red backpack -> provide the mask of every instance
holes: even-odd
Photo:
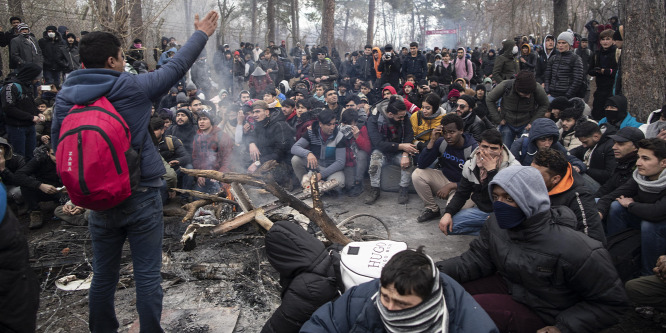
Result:
[[[131,147],[131,136],[128,125],[105,96],[88,105],[74,105],[62,123],[56,157],[57,171],[68,192],[70,199],[75,205],[94,210],[106,210],[119,204],[131,195],[133,186],[137,186],[140,178],[140,155]]]

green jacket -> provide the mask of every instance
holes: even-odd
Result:
[[[531,94],[530,98],[523,98],[518,95],[514,88],[514,84],[515,78],[510,80],[506,80],[496,86],[488,95],[486,99],[486,103],[488,110],[488,118],[495,124],[499,124],[501,120],[505,120],[507,124],[516,127],[525,125],[532,122],[536,119],[543,117],[547,111],[549,104],[548,97],[543,88],[540,84],[535,83],[536,87],[535,92]],[[501,115],[499,111],[497,103],[501,98]]]
[[[493,81],[499,83],[505,80],[512,79],[514,75],[518,73],[519,69],[519,63],[515,58],[512,53],[515,42],[511,39],[507,39],[502,43],[504,52],[496,58],[492,73],[492,77]]]

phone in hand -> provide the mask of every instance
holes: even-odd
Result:
[[[49,85],[41,85],[41,90],[44,91],[49,91],[51,90],[51,86]]]

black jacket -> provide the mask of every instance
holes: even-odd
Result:
[[[57,187],[61,187],[63,185],[57,173],[56,166],[54,162],[50,158],[47,152],[44,152],[39,154],[35,154],[34,158],[32,159],[14,174],[14,178],[17,185],[33,189],[38,189],[41,184],[48,184]]]
[[[61,41],[62,39],[59,33],[55,31],[55,37],[53,38],[48,37],[46,31],[43,31],[43,37],[38,42],[43,54],[43,69],[58,71],[64,70],[68,68],[68,61],[64,51],[63,45]]]
[[[533,310],[547,325],[555,325],[563,333],[597,332],[616,323],[625,310],[627,297],[609,254],[602,244],[572,229],[576,222],[574,214],[567,207],[556,207],[530,217],[517,227],[510,229],[500,229],[493,213],[485,223],[479,237],[470,243],[470,248],[460,256],[436,263],[439,269],[461,283],[472,281],[498,273],[507,284],[511,298]]]
[[[35,105],[32,85],[19,82],[16,78],[12,77],[5,80],[0,98],[5,125],[20,127],[34,126],[33,117],[38,115],[39,111]]]
[[[382,74],[379,85],[382,86],[387,83],[394,87],[398,87],[401,73],[401,65],[400,58],[395,54],[391,54],[391,58],[388,60],[385,59],[386,55],[382,55],[382,57],[378,66],[379,71],[383,73]]]
[[[589,59],[589,67],[587,73],[590,75],[595,77],[597,87],[606,90],[611,90],[615,82],[615,76],[617,75],[618,67],[618,63],[616,59],[616,51],[617,49],[615,45],[611,45],[606,51],[602,48],[595,52]],[[597,73],[596,68],[604,69],[604,73]]]
[[[172,167],[175,171],[180,167],[184,167],[192,163],[192,154],[188,153],[184,145],[180,139],[174,136],[170,135],[163,135],[158,144],[158,149],[160,154],[164,159],[167,163],[174,160],[178,160],[179,164]],[[173,148],[171,150],[167,141],[169,138],[172,143]]]
[[[368,118],[367,128],[369,137],[372,143],[373,149],[377,149],[386,154],[397,154],[399,151],[398,146],[402,143],[412,143],[414,139],[413,129],[408,114],[400,121],[396,123],[389,119],[386,113],[386,108],[390,99],[386,99],[376,105],[377,113]],[[389,130],[392,125],[396,129],[393,131]]]
[[[582,60],[571,51],[566,51],[554,55],[549,58],[544,75],[545,91],[553,97],[565,96],[569,99],[575,97],[584,80],[584,76]],[[577,59],[572,59],[573,56]]]
[[[404,79],[409,74],[415,75],[417,83],[419,80],[427,78],[426,77],[428,69],[427,66],[427,61],[425,57],[421,52],[422,51],[417,51],[417,55],[414,57],[410,54],[406,56],[403,60],[402,65],[402,75]]]
[[[271,160],[281,163],[289,163],[291,157],[290,150],[294,143],[294,131],[285,121],[286,118],[280,109],[271,112],[269,118],[255,124],[253,133],[248,136],[248,143],[254,143],[260,151],[260,162],[264,163]]]
[[[595,194],[595,198],[600,198],[618,188],[625,183],[630,179],[635,168],[635,164],[638,158],[637,152],[632,154],[628,155],[623,158],[616,161],[617,163],[615,169],[610,177],[598,190]]]
[[[339,290],[334,265],[340,263],[337,257],[330,255],[323,243],[311,235],[298,225],[287,221],[277,221],[265,236],[266,253],[270,263],[280,275],[280,283],[282,287],[282,302],[261,330],[262,333],[276,332],[285,333],[298,333],[301,327],[320,306],[336,298]]]
[[[370,81],[376,79],[376,71],[374,67],[374,61],[372,55],[367,55],[363,54],[358,57],[356,64],[354,67],[354,75],[351,76],[360,77],[362,81]]]
[[[429,69],[428,73],[428,77],[431,81],[433,80],[437,82],[441,85],[449,85],[453,82],[454,71],[453,64],[451,61],[448,66],[444,68],[443,63],[437,66],[435,62]]]
[[[603,197],[597,202],[597,209],[603,214],[604,218],[608,216],[611,204],[622,195],[629,198],[633,198],[634,202],[628,206],[627,211],[643,220],[654,222],[663,222],[666,218],[666,188],[658,193],[652,193],[641,190],[637,183],[632,176],[629,180],[621,186]],[[638,172],[634,171],[634,174]]]
[[[550,194],[551,206],[565,206],[571,209],[576,216],[577,222],[574,229],[583,233],[605,245],[606,245],[606,238],[601,219],[598,213],[596,206],[595,198],[590,191],[585,185],[585,180],[576,172],[569,168],[573,179],[573,184],[567,189],[556,194]]]
[[[610,128],[604,133],[591,154],[589,165],[585,173],[591,177],[600,184],[602,184],[610,178],[617,164],[612,147],[614,144],[614,140],[607,136],[612,134],[616,131],[611,130]],[[570,153],[582,161],[584,161],[584,156],[588,149],[582,146],[580,146],[571,150]]]
[[[0,172],[0,178],[2,183],[7,186],[7,185],[16,186],[21,186],[17,182],[15,178],[15,173],[26,164],[24,156],[13,154],[11,159],[5,161],[5,169]]]
[[[468,117],[463,119],[464,125],[463,132],[472,134],[474,138],[477,142],[481,142],[481,136],[482,132],[486,130],[486,124],[480,117],[479,118],[473,110]]]
[[[26,37],[22,35],[20,35],[10,40],[10,69],[18,69],[27,63],[34,63],[42,67],[43,65],[43,58],[42,51],[35,37],[30,35]]]
[[[190,121],[182,125],[178,125],[174,122],[166,131],[165,135],[172,135],[180,139],[183,145],[190,155],[192,155],[194,138],[197,130],[192,120],[191,115],[188,115]]]

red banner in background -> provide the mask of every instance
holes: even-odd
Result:
[[[435,30],[426,30],[426,35],[432,35],[451,34],[455,34],[457,33],[457,29],[439,29]]]

